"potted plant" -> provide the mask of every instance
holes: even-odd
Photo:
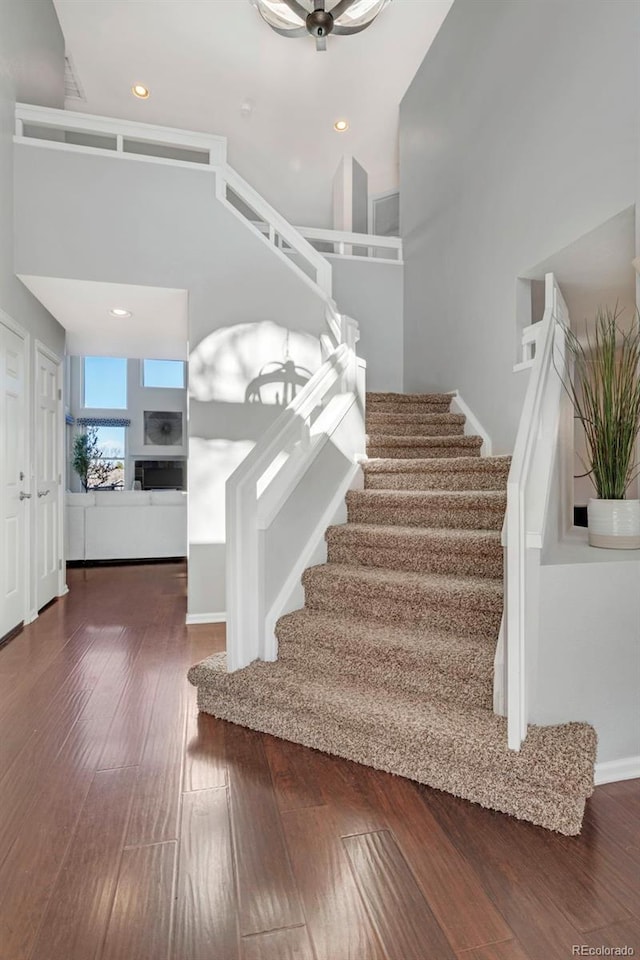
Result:
[[[638,476],[636,450],[640,425],[640,316],[635,316],[628,331],[619,324],[620,310],[598,310],[594,331],[587,331],[584,340],[567,327],[563,327],[569,362],[561,376],[574,408],[576,417],[583,425],[587,454],[586,470],[595,487],[597,497],[590,499],[588,506],[588,522],[589,542],[592,546],[621,549],[640,549],[640,499],[625,499],[630,484]]]

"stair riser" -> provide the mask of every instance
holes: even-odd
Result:
[[[471,598],[463,607],[445,606],[439,597],[422,597],[420,603],[402,596],[372,596],[369,591],[359,591],[356,585],[345,586],[338,591],[334,585],[314,583],[305,585],[305,604],[308,609],[337,613],[367,620],[412,626],[423,624],[434,630],[452,631],[463,630],[469,635],[486,637],[498,634],[502,611],[478,608]]]
[[[427,490],[469,491],[482,490],[500,491],[506,489],[507,474],[501,475],[484,472],[454,473],[449,474],[441,473],[390,473],[369,472],[364,468],[364,483],[365,489],[415,490]]]
[[[404,423],[392,424],[372,422],[367,419],[366,431],[371,441],[375,440],[376,435],[413,436],[433,437],[438,436],[464,436],[464,426],[456,424],[424,424]]]
[[[401,742],[388,743],[384,730],[371,732],[365,737],[348,729],[343,722],[318,712],[301,716],[295,711],[291,715],[283,703],[277,711],[264,709],[260,698],[223,692],[215,685],[198,686],[198,708],[219,718],[285,739],[289,739],[292,728],[296,730],[297,743],[421,782],[438,789],[566,835],[574,835],[580,832],[585,804],[584,796],[571,797],[549,792],[533,784],[507,778],[503,775],[492,776],[486,768],[473,768],[467,763],[460,770],[460,761],[455,757],[435,757],[426,750],[427,756],[422,756],[421,745],[411,738],[405,747]]]
[[[483,576],[491,578],[498,578],[502,576],[503,568],[502,548],[498,545],[497,549],[487,553],[465,554],[458,551],[449,553],[432,551],[420,553],[406,549],[383,549],[368,545],[328,543],[328,561],[334,563],[375,567],[413,572],[437,573],[458,575]]]
[[[450,412],[450,400],[442,403],[430,402],[402,402],[390,400],[383,401],[367,401],[367,405],[366,409],[368,414],[385,414],[389,413],[398,414],[424,415],[435,414],[446,414]]]
[[[357,683],[369,683],[372,689],[384,689],[415,694],[424,694],[429,697],[483,708],[491,709],[493,697],[491,676],[481,677],[457,677],[451,673],[446,673],[416,656],[403,656],[395,652],[392,664],[384,651],[380,651],[380,661],[345,658],[343,649],[323,649],[315,646],[313,660],[309,660],[308,645],[304,643],[279,640],[278,657],[293,662],[304,662],[306,672],[320,678],[331,677],[340,682],[351,676]],[[371,651],[374,657],[377,651]]]
[[[492,530],[501,530],[505,513],[483,509],[460,509],[450,508],[443,510],[416,507],[412,508],[405,506],[391,507],[369,504],[348,504],[348,522],[382,525],[395,525],[417,527]]]
[[[445,446],[441,447],[433,446],[400,446],[388,447],[376,445],[375,440],[367,445],[367,454],[369,458],[398,459],[420,459],[433,458],[437,459],[476,456],[480,457],[480,449],[466,446]]]

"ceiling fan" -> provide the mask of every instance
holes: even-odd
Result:
[[[309,35],[316,40],[316,51],[326,51],[326,40],[329,34],[340,36],[347,36],[360,32],[370,25],[390,0],[323,0],[252,0],[264,20],[277,33],[286,37],[301,37]]]

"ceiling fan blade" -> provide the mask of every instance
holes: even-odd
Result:
[[[356,26],[344,26],[334,23],[332,34],[346,36],[356,34],[364,30],[370,25],[372,21]]]
[[[263,17],[271,29],[278,34],[284,37],[293,38],[308,36],[306,26],[289,28],[284,28],[278,27]]]
[[[327,50],[327,45],[326,36],[321,38],[316,38],[316,52],[322,52]]]
[[[334,21],[350,7],[356,0],[339,0],[339,2],[329,10],[334,19]]]
[[[309,12],[303,5],[295,0],[284,0],[284,1],[291,11],[301,18],[304,24],[306,22],[306,18]]]

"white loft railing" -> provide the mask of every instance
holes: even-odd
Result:
[[[303,227],[297,226],[295,230],[311,243],[314,249],[326,256],[353,259],[375,259],[384,263],[403,264],[402,251],[402,239],[398,237],[389,237],[320,228]],[[286,253],[294,252],[281,236],[278,243],[281,250]],[[263,232],[267,233],[265,224],[255,220],[254,225]]]
[[[297,230],[308,240],[324,254],[329,256],[352,257],[359,259],[366,258],[371,258],[388,261],[399,264],[403,264],[402,241],[401,237],[387,237],[370,234],[356,233],[337,230],[298,226]]]
[[[356,466],[357,458],[363,455],[365,442],[362,403],[364,385],[359,376],[359,364],[355,350],[358,334],[357,323],[350,318],[341,317],[336,344],[335,316],[329,316],[330,337],[334,348],[323,364],[260,440],[226,482],[227,661],[229,670],[236,670],[257,659],[275,660],[277,652],[273,628],[277,617],[285,611],[282,604],[267,595],[266,574],[270,559],[266,554],[266,531],[277,519],[327,441],[347,416],[356,414],[345,449],[344,438],[341,447],[344,463]],[[315,502],[305,503],[305,511],[314,510],[320,520],[316,527],[323,532],[335,495],[335,486],[315,492]],[[298,581],[305,566],[304,558],[287,556],[289,581]],[[348,467],[340,482],[351,479]]]
[[[545,309],[543,319],[537,326],[536,346],[507,485],[507,507],[502,541],[506,548],[505,569],[505,612],[502,638],[505,670],[503,680],[506,696],[509,748],[519,750],[527,734],[529,698],[537,641],[540,554],[549,505],[563,404],[563,387],[555,366],[564,363],[564,337],[556,335],[558,323],[569,324],[568,309],[552,273],[545,277]]]
[[[256,191],[227,164],[227,138],[147,124],[25,104],[16,104],[14,142],[51,149],[130,160],[174,165],[210,171],[215,175],[215,196],[238,216],[306,281],[314,285],[326,300],[331,297],[331,265],[309,242]],[[295,262],[283,252],[285,248],[296,255]]]

